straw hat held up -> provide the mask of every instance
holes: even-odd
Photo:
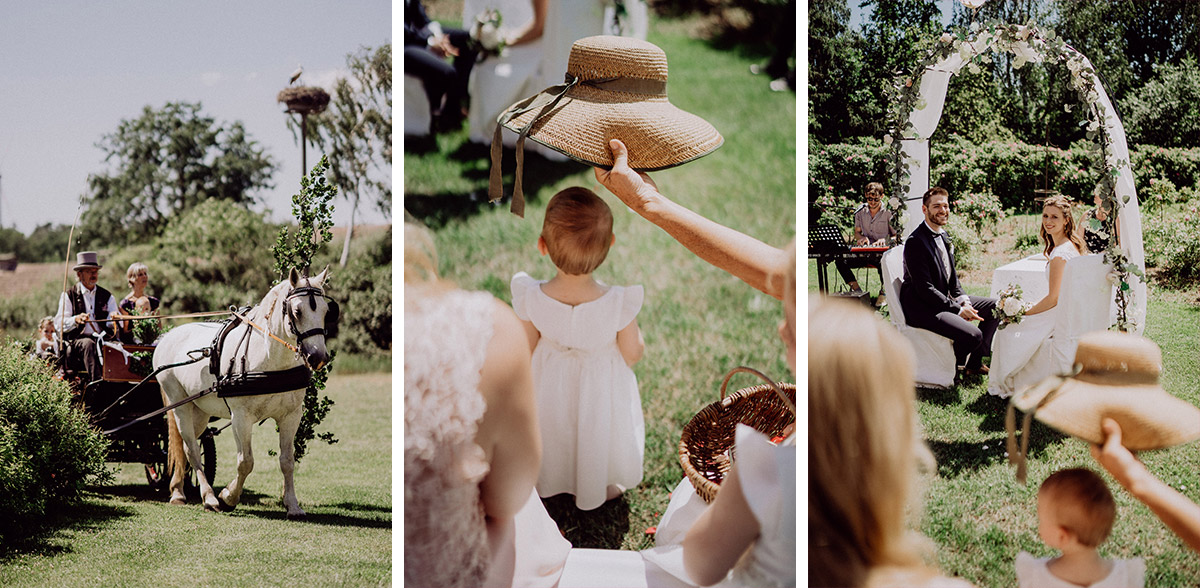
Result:
[[[1007,420],[1009,456],[1018,463],[1018,480],[1024,479],[1030,419],[1034,418],[1057,430],[1095,444],[1103,443],[1104,435],[1101,425],[1104,418],[1112,418],[1119,424],[1123,433],[1122,443],[1133,452],[1174,446],[1200,438],[1200,408],[1166,392],[1159,382],[1162,363],[1160,348],[1153,342],[1140,336],[1116,332],[1098,331],[1080,337],[1074,364],[1075,373],[1047,378],[1037,385],[1015,395],[1010,401]],[[1015,421],[1014,408],[1025,413],[1020,452],[1016,451],[1014,437]]]
[[[502,197],[500,159],[502,151],[501,127],[517,132],[517,169],[512,208],[514,214],[523,215],[522,175],[524,141],[526,137],[590,166],[610,169],[613,163],[608,144],[610,139],[619,139],[629,147],[629,166],[637,171],[654,171],[676,166],[711,153],[724,142],[720,134],[708,121],[671,105],[667,96],[667,59],[662,49],[648,42],[618,36],[594,36],[578,40],[572,46],[564,83],[544,90],[511,106],[500,115],[492,144],[492,163],[489,196],[494,201]]]

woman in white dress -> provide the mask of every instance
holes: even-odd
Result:
[[[1080,256],[1084,248],[1075,226],[1071,201],[1064,195],[1048,197],[1044,204],[1040,233],[1048,260],[1046,270],[1049,288],[1047,295],[1027,310],[1021,322],[998,330],[994,337],[988,389],[990,394],[1006,398],[1052,374],[1026,368],[1035,357],[1042,344],[1054,334],[1055,317],[1067,261]]]
[[[410,586],[504,586],[543,588],[556,584],[570,545],[559,533],[534,491],[541,453],[530,371],[530,357],[522,325],[510,308],[487,293],[461,290],[438,278],[432,240],[423,228],[405,224],[404,489],[404,582]]]

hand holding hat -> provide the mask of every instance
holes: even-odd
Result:
[[[1131,489],[1140,481],[1141,477],[1149,475],[1148,471],[1132,452],[1122,444],[1122,432],[1119,424],[1111,418],[1105,418],[1102,422],[1102,429],[1106,436],[1102,444],[1092,444],[1090,449],[1093,456],[1125,489]]]
[[[654,197],[659,195],[657,186],[647,173],[633,170],[628,163],[628,150],[624,143],[617,139],[611,139],[608,144],[612,153],[613,163],[611,169],[605,169],[598,167],[593,168],[597,180],[624,203],[634,210],[640,210]]]

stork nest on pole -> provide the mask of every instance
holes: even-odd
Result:
[[[286,104],[288,112],[307,114],[319,113],[324,110],[330,100],[329,94],[321,88],[317,87],[302,86],[285,88],[277,96],[277,101]]]

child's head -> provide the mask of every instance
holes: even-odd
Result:
[[[51,339],[55,329],[54,330],[53,317],[47,316],[39,321],[38,330],[39,335],[46,339]]]
[[[1104,542],[1111,531],[1115,518],[1115,501],[1109,489],[1099,475],[1087,468],[1072,468],[1055,472],[1044,481],[1038,492],[1039,535],[1047,545],[1058,548],[1063,531],[1071,535],[1081,545],[1094,548]]]
[[[582,275],[591,273],[603,262],[614,239],[612,230],[613,216],[607,204],[592,191],[581,187],[572,187],[561,191],[552,197],[546,209],[541,239],[554,264],[564,273],[572,275]]]

